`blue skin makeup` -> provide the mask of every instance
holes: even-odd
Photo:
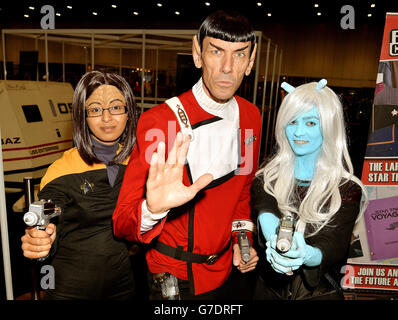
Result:
[[[290,145],[296,157],[295,160],[295,178],[301,180],[309,181],[312,180],[318,155],[323,141],[323,138],[320,126],[320,121],[316,106],[312,110],[300,115],[297,119],[291,121],[286,127],[286,135]]]

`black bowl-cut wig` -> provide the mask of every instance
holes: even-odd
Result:
[[[251,53],[254,48],[256,37],[253,29],[247,18],[240,14],[235,12],[228,12],[223,10],[219,10],[208,16],[203,22],[200,27],[197,35],[197,39],[202,51],[202,46],[204,38],[207,36],[230,42],[246,42],[250,41],[252,43],[251,48]]]

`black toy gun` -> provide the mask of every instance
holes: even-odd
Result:
[[[237,236],[238,238],[238,242],[240,250],[241,257],[244,262],[247,263],[250,259],[250,242],[247,235],[245,231],[240,231]]]
[[[34,202],[29,205],[29,211],[24,214],[23,219],[26,225],[33,227],[35,227],[40,230],[45,230],[49,223],[52,218],[61,214],[61,208],[55,205],[51,200],[46,200],[48,201],[42,199]]]

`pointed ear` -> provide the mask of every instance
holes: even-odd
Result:
[[[247,76],[249,75],[254,64],[255,58],[256,57],[257,43],[255,43],[253,50],[251,54],[248,66],[246,69],[245,74]]]
[[[200,69],[202,67],[201,54],[200,46],[198,42],[197,35],[194,35],[193,37],[192,50],[192,54],[194,63],[196,67],[196,68]]]

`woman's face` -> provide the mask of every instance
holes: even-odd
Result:
[[[112,85],[101,85],[90,95],[86,101],[86,106],[87,122],[93,137],[104,144],[114,144],[124,131],[127,123],[128,115],[124,112],[127,110],[125,98],[119,89]]]
[[[320,126],[320,121],[316,106],[314,108],[307,112],[301,115],[292,121],[287,124],[286,131],[286,136],[292,149],[296,156],[300,156],[312,154],[320,149],[323,141],[323,138]]]

